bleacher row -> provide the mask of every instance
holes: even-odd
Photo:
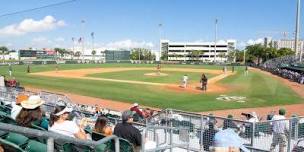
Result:
[[[304,84],[304,63],[298,63],[298,59],[293,56],[284,56],[286,57],[282,57],[269,60],[264,63],[262,67],[258,67],[260,68],[271,73],[279,76],[301,84]]]

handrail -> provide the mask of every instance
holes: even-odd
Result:
[[[10,124],[2,123],[0,121],[0,130],[4,131],[13,132],[21,134],[37,137],[41,137],[47,139],[51,139],[59,141],[63,141],[77,145],[82,145],[95,147],[101,144],[103,144],[111,140],[114,140],[115,144],[115,151],[118,152],[119,152],[119,139],[118,137],[114,135],[106,137],[98,141],[84,140],[62,135],[57,133],[47,131],[43,131],[29,128],[18,126]]]

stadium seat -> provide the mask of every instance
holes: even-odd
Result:
[[[4,139],[0,138],[0,143],[1,145],[4,149],[4,151],[15,152],[24,152],[22,148],[19,148],[21,147],[17,145],[12,142],[8,141]]]
[[[92,132],[91,136],[92,138],[92,140],[97,141],[104,138],[105,137],[107,136],[104,135],[96,132]]]
[[[28,140],[30,139],[25,136],[20,134],[10,132],[5,138],[5,140],[6,140],[15,144],[21,147],[23,147],[27,144]]]
[[[11,107],[9,107],[5,105],[0,105],[0,111],[6,113],[6,114],[10,114],[11,112]]]
[[[8,132],[0,130],[0,138],[7,136]]]
[[[26,152],[46,152],[47,150],[47,145],[34,140],[30,140],[27,145],[25,149]]]
[[[12,119],[10,115],[4,112],[0,111],[0,122],[11,124],[16,124],[16,122],[13,118]]]
[[[31,128],[39,130],[46,131],[46,129],[41,127],[38,125],[36,125],[38,124],[34,122],[32,123],[31,124]]]
[[[120,152],[132,152],[134,151],[134,147],[133,146],[129,141],[122,138],[119,138],[120,150]],[[113,140],[111,142],[110,149],[113,151],[115,151],[115,144]]]

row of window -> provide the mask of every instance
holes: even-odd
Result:
[[[215,46],[215,45],[169,45],[169,47],[215,47]],[[216,45],[217,48],[218,46],[219,48],[223,47],[227,47],[227,45]]]
[[[169,52],[189,52],[187,53],[192,52],[195,50],[185,50],[187,51],[183,50],[169,50]],[[215,52],[214,50],[209,50],[211,51],[207,50],[203,50],[204,53],[211,52]],[[216,52],[222,52],[227,52],[227,50],[216,50]]]

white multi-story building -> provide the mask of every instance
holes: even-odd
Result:
[[[283,39],[281,40],[273,41],[274,45],[274,47],[278,49],[283,48],[289,48],[293,50],[294,50],[295,41],[291,39]],[[303,40],[299,40],[298,42],[298,46],[299,50],[303,49],[304,45],[304,41]]]
[[[171,42],[168,40],[161,40],[161,51],[167,53],[168,55],[168,60],[171,61],[191,61],[218,62],[223,62],[227,61],[228,57],[228,52],[234,50],[236,47],[236,41],[234,40],[220,41],[216,43],[212,42]]]

